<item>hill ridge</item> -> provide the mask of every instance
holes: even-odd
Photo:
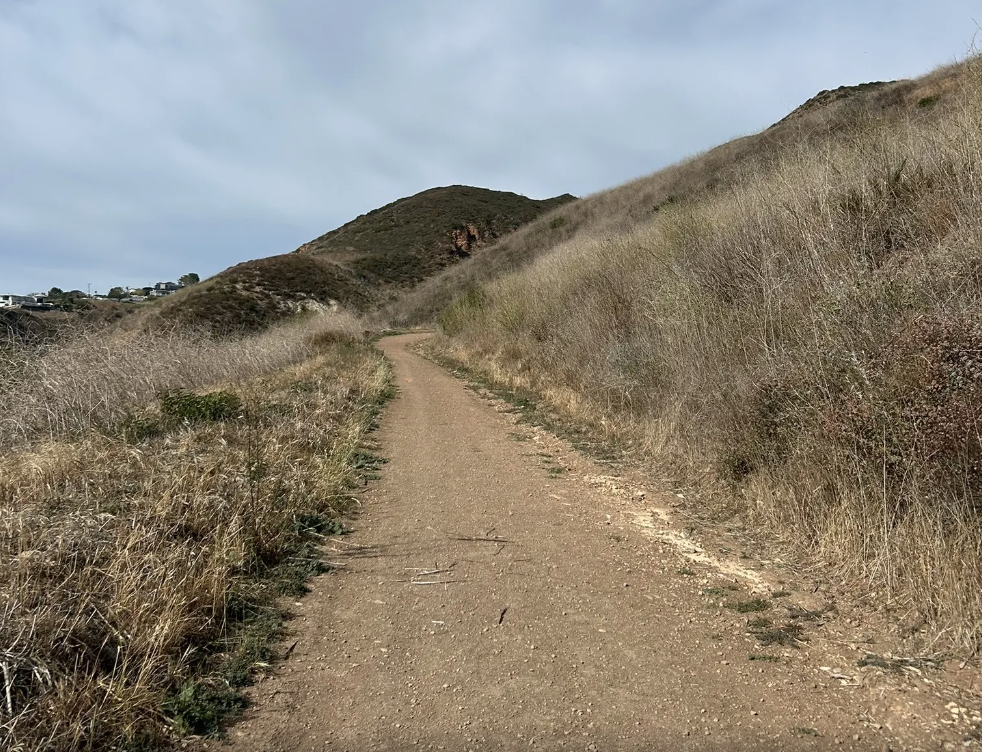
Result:
[[[366,312],[399,293],[408,290],[447,267],[554,208],[576,199],[569,194],[539,201],[511,192],[459,185],[432,188],[392,202],[364,214],[298,247],[292,252],[241,262],[205,281],[169,297],[153,308],[148,323],[159,317],[168,323],[209,329],[216,334],[236,334],[263,329],[302,310],[327,307]]]

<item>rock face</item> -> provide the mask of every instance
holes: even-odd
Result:
[[[450,231],[450,237],[453,249],[452,254],[459,257],[465,257],[469,256],[472,249],[479,243],[490,238],[483,235],[477,227],[473,224],[468,224],[462,227]]]

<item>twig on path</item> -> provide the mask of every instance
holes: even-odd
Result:
[[[437,574],[450,572],[456,564],[456,561],[443,569],[434,569],[428,570],[420,568],[403,568],[407,571],[411,571],[416,573],[412,577],[429,576]]]
[[[501,611],[499,616],[498,625],[500,626],[503,622],[506,614],[508,610],[508,606],[505,606]]]
[[[340,544],[356,550],[358,549],[362,550],[375,548],[376,546],[369,544],[361,544],[355,543],[334,537],[328,538],[329,542]]]
[[[821,670],[829,674],[829,676],[833,679],[839,680],[841,685],[849,687],[862,686],[862,681],[857,681],[854,677],[843,674],[828,667],[820,667]]]
[[[478,542],[503,543],[512,543],[513,541],[497,537],[465,536],[448,536],[448,539],[457,541]]]
[[[437,569],[435,570],[415,570],[416,572],[412,577],[429,576],[443,573],[447,573],[453,570],[449,569]],[[414,571],[408,569],[406,571]]]
[[[409,584],[418,585],[427,585],[450,584],[462,582],[466,582],[466,580],[459,580],[437,581],[417,581],[413,580],[408,582]]]

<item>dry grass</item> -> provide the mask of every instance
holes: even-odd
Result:
[[[612,215],[584,223],[529,268],[468,292],[442,314],[447,351],[502,382],[536,391],[581,422],[636,445],[767,529],[824,558],[847,583],[875,592],[885,608],[919,612],[949,644],[977,650],[982,633],[982,359],[982,72],[976,59],[916,81],[880,86],[861,108],[855,101],[835,101],[833,110],[807,110],[807,138],[738,141],[730,150],[743,155],[718,172],[719,180],[643,215],[637,195],[661,184],[678,184],[684,166],[560,210]],[[794,117],[777,129],[804,128]]]
[[[320,329],[358,334],[363,330],[358,320],[341,312],[308,318],[257,335],[217,340],[205,333],[171,328],[148,332],[129,332],[119,329],[94,328],[80,329],[30,348],[12,340],[0,348],[0,413],[0,449],[40,440],[54,440],[123,425],[131,409],[153,400],[158,393],[175,388],[194,389],[231,380],[245,380],[306,359],[310,353],[309,338]]]
[[[250,631],[263,624],[266,636],[275,636],[278,618],[271,604],[279,593],[294,592],[320,564],[316,543],[349,504],[348,490],[356,477],[351,461],[388,387],[388,370],[376,351],[321,321],[310,319],[306,325],[228,344],[172,336],[143,351],[137,342],[86,334],[57,348],[16,354],[35,378],[9,385],[0,396],[12,434],[5,435],[0,478],[0,748],[26,750],[143,749],[165,744],[177,734],[214,730],[222,715],[241,704],[234,687],[248,682],[252,669],[268,660],[268,647]],[[225,413],[163,410],[153,395],[164,388],[173,396],[207,385],[224,389],[218,402],[236,408]]]
[[[658,215],[682,201],[704,196],[741,179],[745,173],[769,169],[782,159],[786,149],[801,146],[820,151],[831,138],[849,140],[869,127],[871,111],[881,124],[905,120],[912,109],[926,115],[932,108],[917,108],[918,101],[945,101],[958,79],[958,67],[941,69],[919,81],[898,81],[875,86],[861,86],[849,96],[838,94],[822,107],[805,106],[762,133],[733,140],[653,174],[554,209],[488,247],[479,249],[469,258],[428,279],[383,308],[383,319],[398,327],[436,321],[443,309],[455,298],[505,274],[528,267],[532,262],[570,242],[578,243],[585,237],[615,237],[657,220]]]

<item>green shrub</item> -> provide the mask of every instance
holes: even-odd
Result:
[[[467,292],[459,298],[440,315],[440,325],[443,332],[449,336],[454,336],[463,330],[467,323],[481,313],[486,303],[486,297],[484,291],[478,287]]]
[[[164,704],[164,712],[170,718],[172,727],[180,735],[198,734],[212,736],[221,731],[221,722],[247,706],[247,701],[240,693],[226,686],[200,681],[187,681],[180,690]]]
[[[191,423],[225,421],[238,417],[242,408],[241,400],[233,393],[225,391],[217,391],[200,395],[180,390],[175,390],[158,395],[162,413],[167,417]]]

